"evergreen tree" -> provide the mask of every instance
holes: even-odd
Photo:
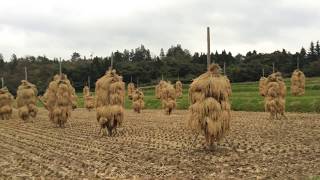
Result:
[[[316,59],[316,52],[315,47],[313,42],[310,43],[310,48],[308,54],[308,58],[312,61]]]
[[[79,53],[75,52],[71,55],[71,60],[74,61],[81,59],[81,55]]]
[[[305,48],[303,46],[300,51],[300,54],[301,58],[307,57],[306,56],[307,54]]]
[[[5,64],[4,59],[2,54],[0,52],[0,69],[2,69],[3,68]]]
[[[317,41],[315,49],[317,56],[320,57],[320,48],[319,41]]]
[[[161,48],[160,53],[160,59],[162,59],[166,56],[165,55],[163,48]]]

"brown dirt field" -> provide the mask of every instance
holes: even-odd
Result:
[[[194,147],[189,148],[194,138],[185,125],[188,111],[174,111],[172,116],[167,116],[160,110],[144,110],[141,114],[137,114],[130,110],[126,110],[124,124],[115,137],[99,137],[95,116],[95,112],[89,112],[83,109],[78,109],[72,114],[71,127],[67,124],[65,129],[54,128],[47,118],[47,111],[40,109],[38,118],[32,123],[24,123],[15,116],[13,120],[4,121],[0,120],[0,179],[13,178],[30,178],[34,177],[52,179],[71,178],[75,179],[118,178],[140,178],[145,179],[153,177],[165,179],[169,177],[180,179],[233,179],[271,179],[303,179],[320,174],[320,114],[288,113],[288,120],[267,120],[269,114],[256,112],[232,112],[233,118],[231,124],[231,131],[227,138],[230,145],[224,141],[220,143],[215,151],[204,150],[202,143],[204,138],[200,137]]]

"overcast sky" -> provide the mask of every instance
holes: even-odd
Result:
[[[234,54],[241,53],[245,54],[247,51],[255,49],[259,52],[270,52],[284,48],[293,52],[297,51],[303,46],[308,47],[311,41],[320,40],[320,1],[316,0],[161,0],[155,1],[147,0],[22,0],[0,0],[0,51],[7,60],[14,52],[17,56],[34,55],[45,55],[51,58],[56,57],[69,58],[74,51],[78,52],[83,56],[89,56],[91,52],[95,55],[100,56],[110,55],[111,51],[136,48],[143,43],[154,55],[158,55],[161,47],[166,50],[172,45],[181,44],[183,48],[188,49],[192,52],[206,52],[206,27],[211,26],[212,45],[212,51],[226,49]]]

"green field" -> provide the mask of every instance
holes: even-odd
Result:
[[[306,92],[304,96],[298,97],[291,96],[290,89],[290,79],[286,79],[287,90],[286,105],[286,111],[299,112],[320,112],[320,77],[314,78],[307,78],[306,83]],[[243,83],[232,83],[232,91],[233,91],[231,99],[232,105],[232,110],[243,111],[264,111],[264,104],[263,97],[259,96],[258,87],[258,82],[247,82]],[[160,109],[161,105],[159,100],[155,98],[154,91],[154,87],[146,87],[141,89],[143,89],[145,96],[145,103],[147,109]],[[178,109],[186,109],[189,107],[188,96],[188,85],[184,85],[183,97],[178,99],[177,102]],[[83,99],[81,94],[77,94],[79,95],[78,102],[79,107],[83,107]],[[131,101],[126,98],[125,105],[126,108],[131,108]]]

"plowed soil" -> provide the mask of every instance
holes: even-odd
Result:
[[[320,114],[288,113],[288,120],[268,120],[268,114],[253,112],[232,112],[233,116],[230,133],[225,140],[218,143],[215,150],[206,150],[203,145],[204,139],[200,136],[194,144],[195,135],[186,128],[187,111],[174,111],[172,116],[168,116],[159,110],[144,110],[141,114],[137,114],[130,110],[125,111],[125,120],[122,127],[114,137],[99,137],[98,128],[94,112],[89,112],[84,109],[78,109],[73,112],[71,119],[64,129],[56,128],[49,122],[46,110],[41,109],[38,116],[33,122],[24,123],[16,117],[16,111],[12,120],[0,120],[0,179],[13,178],[41,178],[52,179],[71,178],[75,179],[122,178],[154,178],[167,179],[168,177],[182,179],[233,179],[271,179],[285,179],[289,178],[300,179],[309,178],[320,174]]]

